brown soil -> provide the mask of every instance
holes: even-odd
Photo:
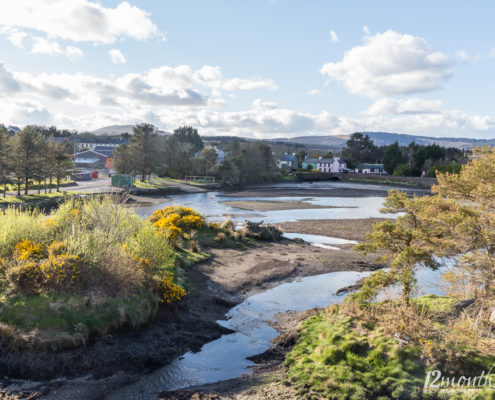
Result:
[[[277,225],[285,232],[293,232],[336,237],[349,240],[364,241],[366,232],[371,231],[372,227],[375,223],[387,220],[383,218],[365,218],[352,220],[346,219],[314,220],[308,220],[291,222],[287,222]]]
[[[203,344],[217,338],[227,331],[214,322],[222,318],[229,309],[243,300],[248,294],[266,289],[282,282],[300,277],[345,270],[366,270],[376,268],[376,257],[372,255],[364,256],[356,253],[347,246],[342,246],[342,250],[329,250],[285,240],[277,243],[259,243],[247,249],[210,249],[213,256],[211,260],[191,267],[187,272],[191,288],[187,297],[173,309],[162,308],[153,322],[138,331],[130,329],[96,339],[86,347],[62,353],[44,353],[24,352],[16,354],[9,352],[0,345],[0,376],[10,376],[0,381],[0,398],[24,398],[35,395],[44,399],[84,399],[101,398],[119,388],[134,381],[144,374],[168,363],[179,355],[191,350],[198,351]],[[348,228],[360,223],[350,220]],[[28,379],[32,381],[15,381],[11,378]],[[58,377],[64,377],[56,381],[46,381]]]
[[[301,201],[286,201],[282,202],[276,201],[226,201],[221,203],[232,207],[244,210],[259,211],[289,210],[304,209],[334,208],[342,208],[340,207],[324,206],[316,205],[308,203]]]

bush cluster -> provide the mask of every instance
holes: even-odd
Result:
[[[179,206],[170,206],[156,211],[149,217],[148,221],[154,225],[166,238],[176,243],[182,238],[187,238],[192,231],[198,230],[205,226],[205,218],[194,210],[190,208]]]
[[[127,323],[136,325],[128,319],[136,314],[135,305],[139,304],[142,309],[138,314],[151,318],[160,302],[168,304],[181,300],[185,295],[183,266],[188,264],[187,259],[199,259],[203,256],[178,247],[171,242],[175,232],[179,232],[182,241],[193,231],[206,226],[204,218],[191,209],[175,207],[157,211],[149,221],[141,218],[131,209],[123,206],[106,197],[87,200],[68,200],[49,216],[37,211],[22,211],[11,208],[0,213],[0,299],[0,324],[13,327],[3,331],[40,332],[44,330],[67,331],[78,334],[74,327],[84,323],[90,327],[89,331],[104,332]],[[116,308],[120,311],[109,317],[108,310]],[[99,321],[96,315],[104,315]],[[141,324],[147,318],[139,318]],[[0,331],[0,339],[6,341]],[[199,253],[199,248],[196,243],[195,250]],[[87,305],[81,309],[82,302]]]

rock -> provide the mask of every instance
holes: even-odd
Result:
[[[272,225],[263,224],[263,220],[259,223],[250,222],[246,220],[241,229],[240,228],[240,232],[246,236],[260,240],[275,241],[280,240],[282,233],[278,228]]]
[[[454,306],[456,310],[458,312],[463,310],[474,303],[475,301],[475,299],[470,299],[466,300],[463,300],[455,303]]]

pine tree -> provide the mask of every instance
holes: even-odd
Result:
[[[41,150],[45,141],[44,137],[33,127],[27,126],[15,135],[12,142],[12,153],[13,157],[14,173],[17,179],[17,194],[20,195],[20,190],[21,182],[24,181],[24,194],[27,195],[29,187],[29,182],[34,176],[36,171],[40,169],[41,157]]]

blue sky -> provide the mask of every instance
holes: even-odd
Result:
[[[0,121],[6,124],[24,125],[34,123],[80,130],[91,130],[107,125],[150,122],[167,131],[184,124],[196,126],[202,134],[247,136],[265,138],[312,135],[347,134],[357,131],[387,131],[435,136],[493,137],[495,133],[495,29],[492,22],[495,6],[491,1],[293,1],[287,0],[142,1],[36,0],[3,0],[0,5]]]

